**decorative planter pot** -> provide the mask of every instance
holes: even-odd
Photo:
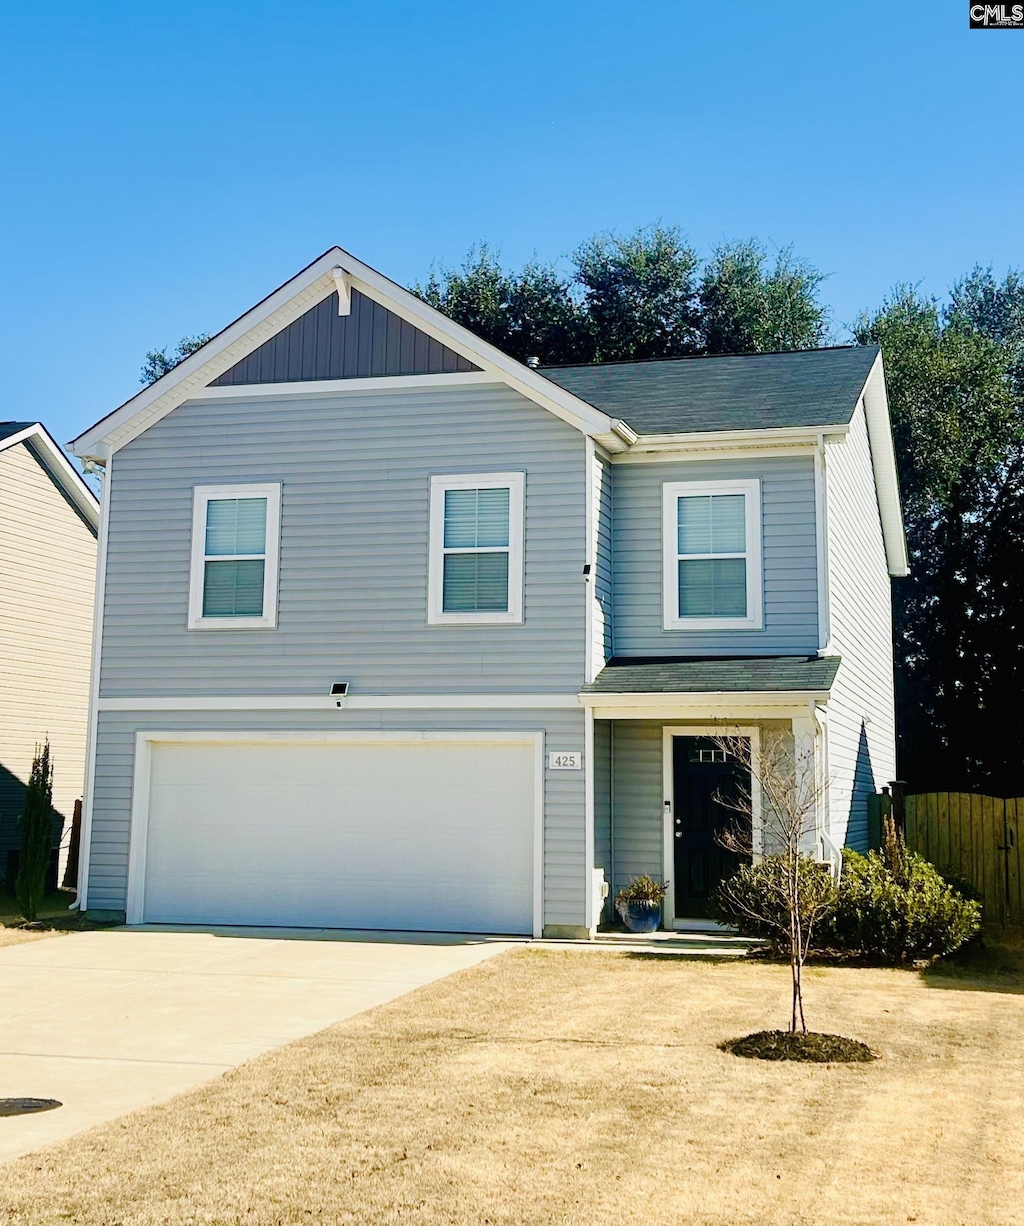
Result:
[[[661,923],[662,907],[660,903],[639,901],[621,904],[618,909],[626,927],[630,932],[639,933],[648,933],[656,931]]]

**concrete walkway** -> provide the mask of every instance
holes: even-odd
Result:
[[[79,933],[0,949],[0,1097],[57,1098],[64,1106],[42,1114],[0,1118],[0,1162],[124,1113],[165,1099],[256,1056],[495,955],[516,942],[468,936],[271,929],[210,929],[133,928]]]

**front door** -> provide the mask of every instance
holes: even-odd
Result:
[[[672,740],[674,796],[672,823],[674,854],[674,914],[677,919],[702,918],[708,916],[710,896],[721,881],[735,872],[741,864],[741,857],[721,846],[717,836],[727,827],[745,829],[749,839],[750,816],[741,811],[749,794],[749,773],[709,737],[674,736]]]

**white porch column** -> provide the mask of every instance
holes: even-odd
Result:
[[[823,831],[822,782],[819,777],[818,754],[818,724],[810,710],[806,715],[791,718],[798,794],[802,803],[813,801],[813,816],[809,814],[801,843],[802,851],[817,858],[822,858],[823,849],[821,836]]]
[[[595,813],[594,712],[592,707],[585,707],[584,712],[584,750],[585,826],[584,838],[585,858],[585,925],[592,939],[596,935],[597,928],[595,914],[596,907],[594,874],[595,864]]]

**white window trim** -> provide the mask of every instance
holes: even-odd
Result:
[[[665,630],[700,631],[712,629],[731,630],[759,630],[763,628],[761,497],[761,483],[759,479],[750,480],[673,482],[663,484],[663,626]],[[744,617],[679,617],[678,606],[677,498],[690,495],[719,495],[742,494],[745,498],[747,610]]]
[[[194,487],[188,620],[188,629],[219,630],[273,629],[277,624],[281,487],[279,483],[200,486]],[[231,498],[266,498],[267,506],[263,609],[262,616],[204,617],[202,611],[206,553],[205,549],[207,506],[210,501]]]
[[[430,507],[427,623],[431,625],[461,625],[522,624],[523,617],[525,472],[495,473],[479,474],[435,475],[430,478]],[[445,492],[450,490],[509,488],[508,609],[500,612],[444,612],[443,606],[444,521]]]

